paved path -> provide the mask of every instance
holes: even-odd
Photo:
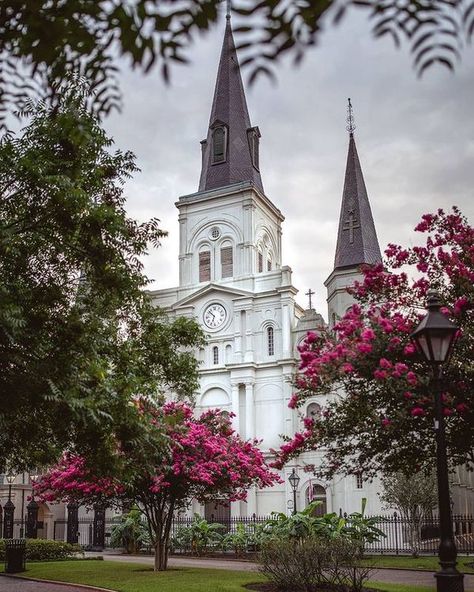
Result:
[[[87,590],[94,592],[94,588],[88,588],[65,584],[57,584],[9,577],[0,575],[0,592],[87,592]]]

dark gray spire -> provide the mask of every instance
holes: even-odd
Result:
[[[352,106],[349,98],[348,117],[349,145],[338,233],[334,266],[335,270],[339,268],[358,267],[362,264],[374,264],[382,261],[381,254],[366,188],[354,138],[355,127]]]
[[[251,181],[263,192],[263,187],[258,165],[258,147],[260,134],[258,128],[251,126],[232,30],[229,11],[226,17],[226,26],[217,77],[207,137],[202,143],[202,169],[199,186],[199,191],[214,189],[244,181]]]

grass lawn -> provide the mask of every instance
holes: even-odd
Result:
[[[438,571],[439,567],[438,558],[435,556],[423,556],[418,558],[414,558],[410,556],[385,556],[377,555],[369,558],[367,563],[371,565],[373,564],[377,567],[388,567],[404,569],[421,569],[433,571]],[[457,568],[464,573],[474,573],[474,569],[466,564],[474,564],[474,556],[468,556],[466,557],[458,557],[458,563]]]
[[[60,562],[40,562],[27,564],[27,571],[24,575],[28,577],[94,585],[122,592],[244,592],[243,586],[248,583],[265,581],[264,577],[259,574],[239,571],[230,571],[218,569],[188,568],[170,569],[165,572],[155,573],[146,565],[141,565],[134,563],[98,561],[62,561]],[[434,591],[434,587],[418,587],[379,583],[370,583],[371,587],[384,592],[423,592]]]

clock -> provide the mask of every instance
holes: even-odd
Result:
[[[210,329],[216,329],[222,326],[226,320],[227,314],[226,309],[222,305],[217,303],[210,304],[205,310],[203,316],[204,324]]]

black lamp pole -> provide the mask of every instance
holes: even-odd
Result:
[[[456,567],[457,552],[453,533],[450,498],[448,465],[444,418],[441,391],[442,364],[448,361],[457,337],[458,327],[440,312],[441,302],[438,293],[430,290],[428,294],[427,307],[428,312],[411,336],[418,350],[432,367],[433,371],[436,446],[437,462],[438,503],[439,509],[440,531],[439,561],[440,569],[435,575],[438,592],[464,592],[463,574],[458,571]]]
[[[4,509],[3,538],[8,539],[13,538],[14,520],[14,515],[15,507],[11,499],[11,495],[12,485],[14,481],[15,476],[11,473],[6,476],[9,487],[8,500],[5,504]]]
[[[296,514],[297,510],[296,506],[297,492],[298,485],[300,481],[300,478],[296,472],[296,468],[293,468],[292,472],[289,477],[289,481],[292,487],[293,493],[293,515]]]

